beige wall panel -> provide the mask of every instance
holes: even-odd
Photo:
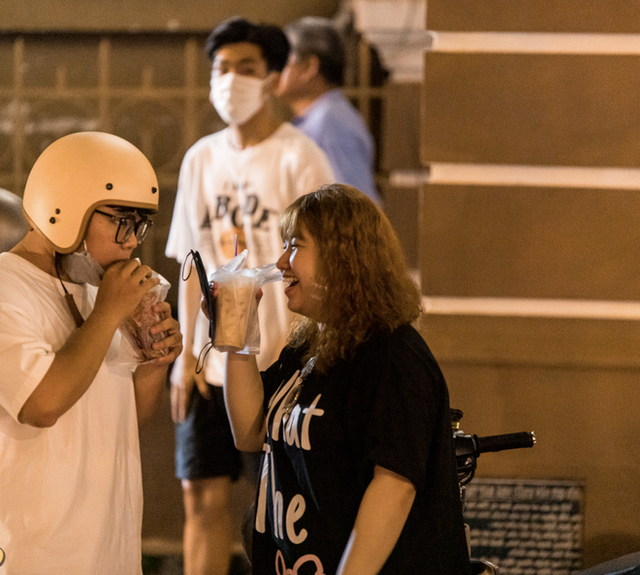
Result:
[[[384,200],[384,212],[389,219],[400,241],[408,264],[411,269],[419,269],[420,263],[418,257],[418,244],[420,236],[418,228],[419,192],[418,188],[398,188],[387,185],[381,188]]]
[[[457,0],[454,5],[449,0],[427,0],[427,26],[430,30],[453,31],[512,31],[535,32],[585,32],[636,33],[640,32],[640,8],[635,0],[534,0],[515,3],[511,0],[493,0],[489,2],[479,2],[475,0]]]
[[[381,147],[379,151],[381,171],[387,173],[396,170],[420,170],[420,129],[419,114],[421,95],[421,85],[409,83],[395,84],[391,83],[384,87],[385,98],[384,103]],[[418,256],[417,249],[419,236],[417,226],[418,202],[419,192],[417,187],[397,188],[380,179],[378,182],[383,195],[384,209],[399,237],[409,263],[412,268],[418,268]]]
[[[197,31],[208,30],[225,18],[235,15],[282,25],[305,15],[333,16],[339,5],[339,0],[271,0],[267,2],[255,0],[184,0],[177,2],[173,0],[91,0],[30,0],[23,2],[12,0],[0,0],[0,25],[3,31],[38,31],[61,30],[85,31],[126,30],[133,31],[166,30],[177,31],[182,30]]]
[[[425,55],[425,80],[423,90],[423,110],[421,158],[423,162],[462,162],[512,164],[640,167],[640,69],[637,56],[555,55],[547,54],[457,54],[432,52]]]
[[[461,426],[465,432],[481,436],[535,430],[538,442],[534,448],[481,455],[478,461],[478,477],[579,480],[585,482],[584,568],[626,554],[640,549],[640,527],[637,520],[640,509],[640,494],[636,480],[640,472],[640,460],[637,456],[638,422],[640,418],[640,345],[640,326],[637,322],[443,316],[425,316],[421,330],[442,368],[449,385],[452,406],[464,410]]]
[[[420,254],[423,293],[430,295],[486,297],[512,297],[635,300],[640,299],[640,229],[637,224],[640,214],[640,192],[620,190],[561,189],[426,185],[422,193]]]
[[[381,158],[381,167],[383,171],[420,169],[420,162],[419,152],[420,146],[420,134],[419,113],[421,102],[421,84],[415,83],[391,83],[384,87],[385,96],[384,109],[383,137],[379,151]]]

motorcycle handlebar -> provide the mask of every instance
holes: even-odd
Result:
[[[514,433],[497,435],[481,437],[475,436],[477,450],[477,455],[489,452],[496,452],[506,450],[525,448],[530,448],[534,446],[536,442],[535,432],[518,432]]]

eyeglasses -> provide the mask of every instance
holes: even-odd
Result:
[[[134,232],[138,245],[142,244],[148,233],[154,221],[145,218],[138,220],[134,217],[129,215],[123,216],[107,213],[97,209],[93,211],[107,217],[118,223],[115,239],[116,243],[121,244],[125,244]]]

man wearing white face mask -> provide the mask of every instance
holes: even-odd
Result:
[[[238,17],[222,22],[212,33],[207,42],[207,53],[212,62],[210,99],[220,117],[229,125],[226,129],[201,139],[186,154],[181,168],[176,201],[166,254],[182,263],[191,249],[199,250],[208,274],[234,256],[237,237],[238,251],[248,248],[248,268],[275,262],[282,251],[277,223],[280,212],[296,198],[324,184],[333,182],[334,176],[326,156],[314,142],[278,115],[273,106],[273,97],[289,54],[289,43],[282,30],[275,26],[255,24]],[[199,313],[200,288],[195,272],[179,288],[179,313],[185,339],[185,351],[176,363],[172,373],[172,413],[176,426],[176,474],[182,481],[186,519],[184,535],[185,575],[227,575],[230,556],[230,538],[228,502],[231,482],[242,472],[240,454],[234,447],[223,398],[224,355],[212,350],[207,356],[203,373],[195,374],[198,354],[208,340],[207,319]],[[275,360],[284,342],[291,319],[282,291],[271,284],[264,287],[264,296],[271,304],[259,306],[262,337],[259,364],[266,367]]]
[[[210,99],[221,119],[230,125],[240,126],[246,124],[263,106],[265,102],[265,88],[268,88],[268,83],[274,79],[270,74],[265,80],[232,72],[228,72],[222,75],[212,75],[210,85],[211,89]]]

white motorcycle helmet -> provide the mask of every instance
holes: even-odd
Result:
[[[27,181],[23,199],[23,211],[30,224],[39,231],[53,250],[63,254],[74,252],[82,243],[89,219],[95,209],[105,205],[122,206],[157,212],[159,196],[157,178],[150,163],[140,150],[124,139],[111,134],[96,132],[79,132],[62,137],[47,147],[34,164]]]

